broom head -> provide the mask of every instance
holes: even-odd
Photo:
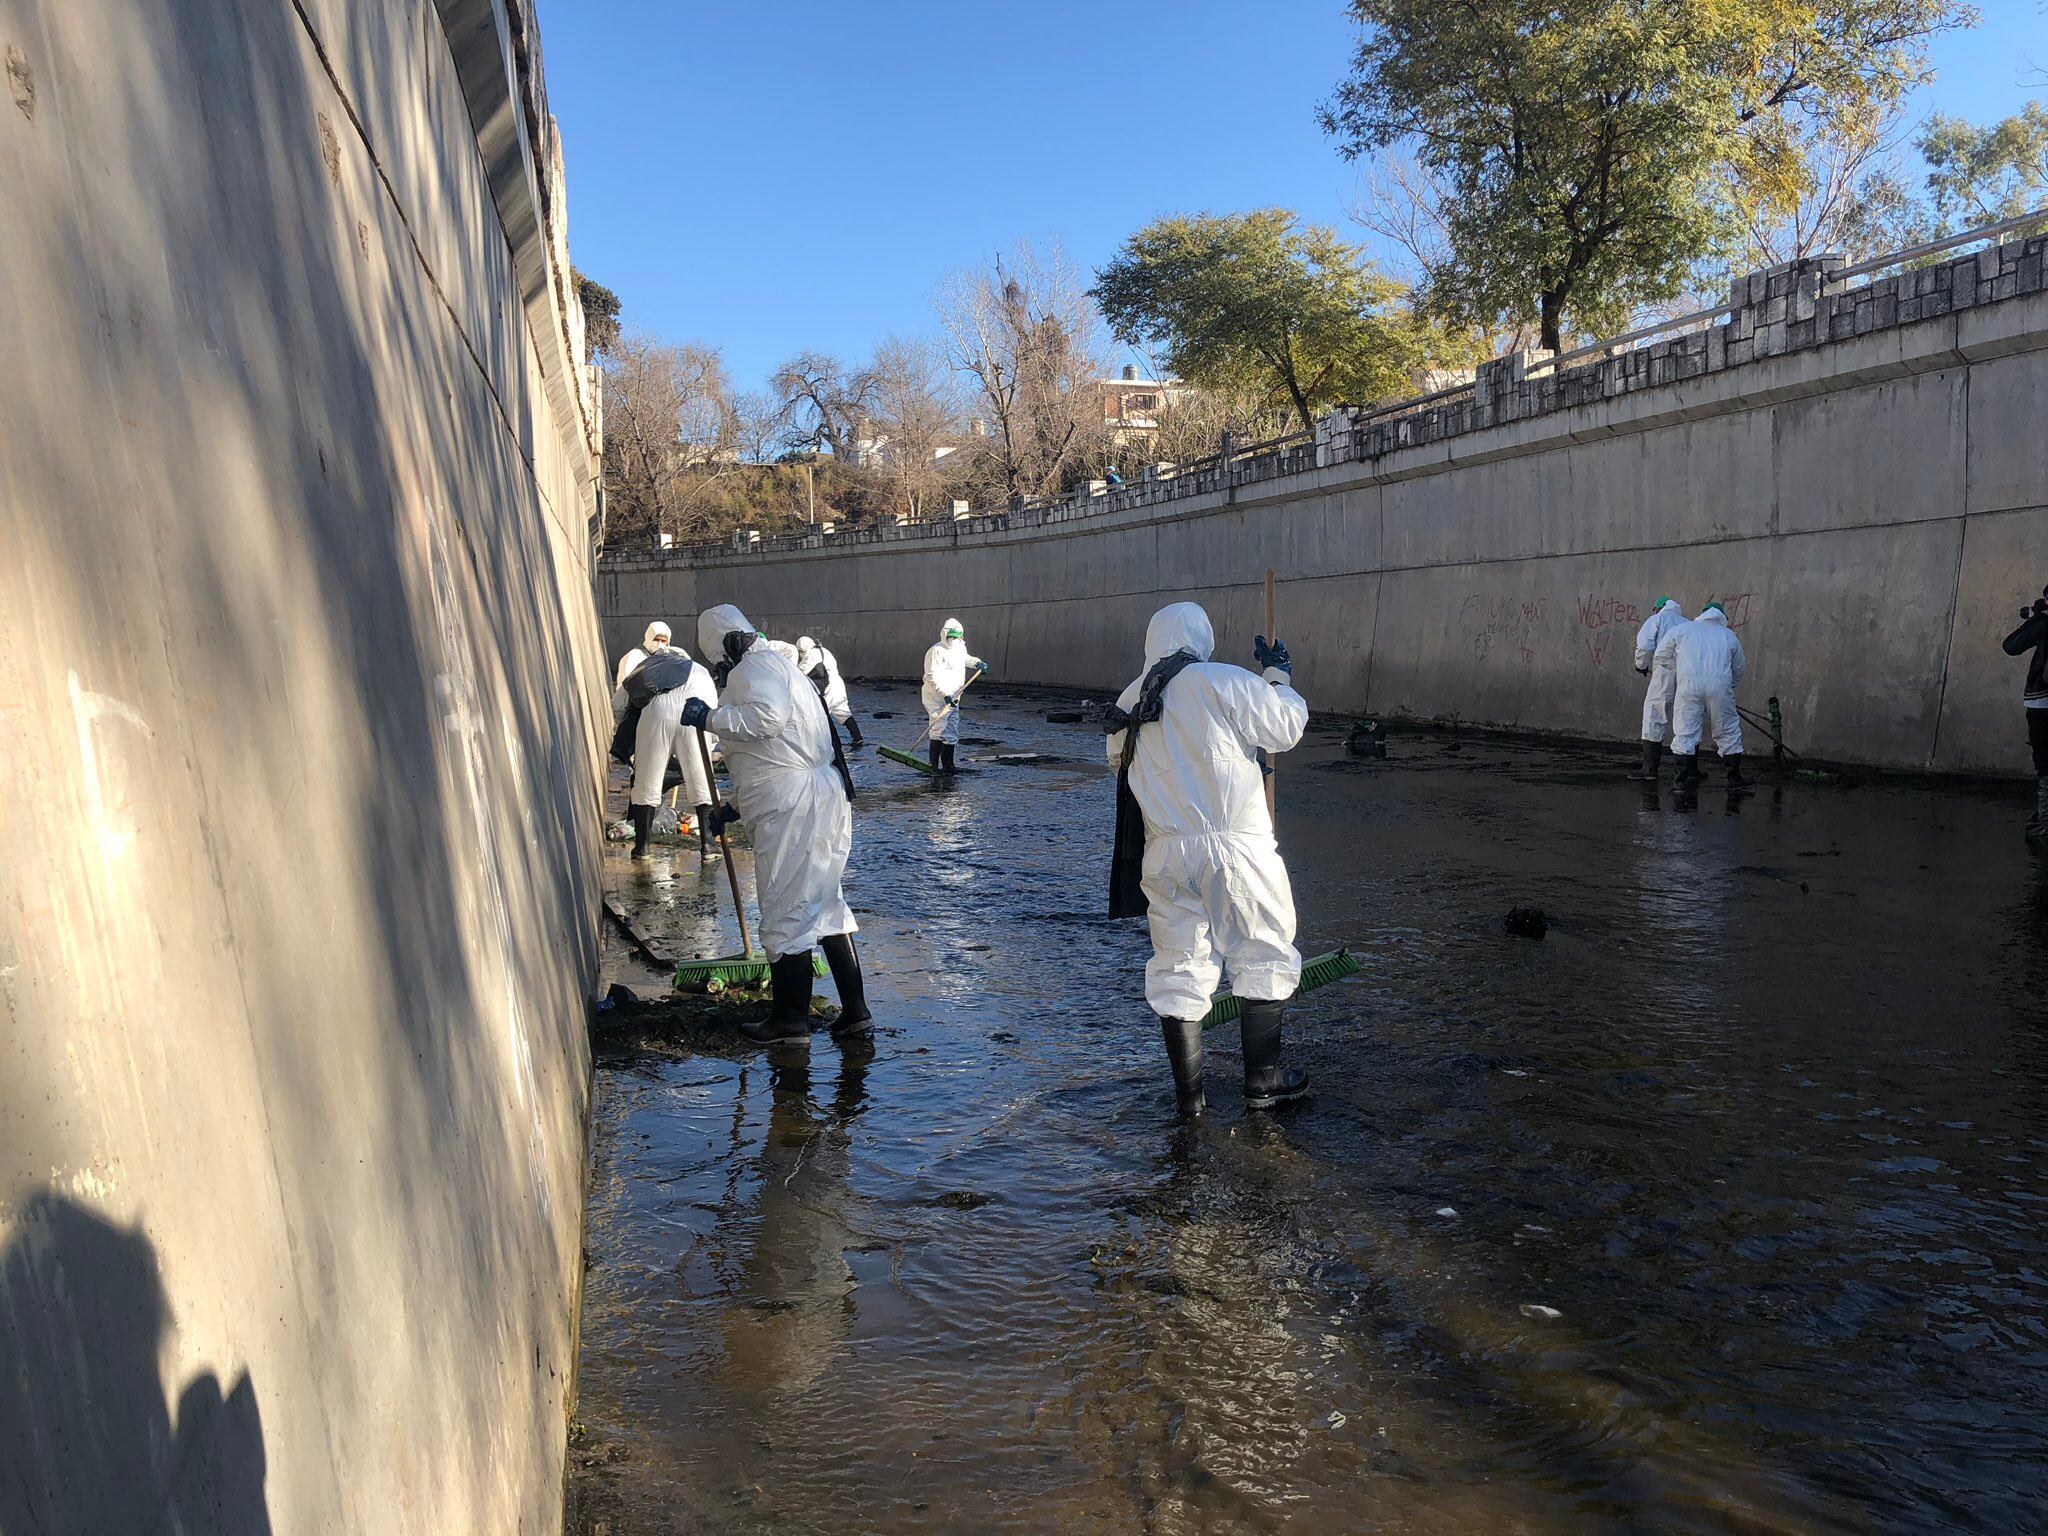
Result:
[[[673,988],[679,992],[716,993],[736,987],[758,987],[767,983],[771,975],[770,961],[763,954],[745,954],[685,961],[678,963]],[[829,975],[829,966],[821,952],[813,949],[813,974],[821,977]]]
[[[1295,997],[1357,973],[1361,968],[1361,963],[1346,947],[1307,960],[1303,966]],[[1233,993],[1226,992],[1217,995],[1202,1022],[1203,1029],[1209,1028],[1240,1019],[1241,1002]]]
[[[935,771],[926,761],[906,752],[884,745],[878,747],[879,754],[883,757],[913,769],[929,778],[935,776]]]

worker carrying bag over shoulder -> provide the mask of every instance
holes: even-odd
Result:
[[[1141,887],[1145,837],[1142,809],[1130,787],[1129,778],[1141,726],[1161,718],[1165,688],[1179,672],[1198,658],[1186,651],[1177,651],[1156,663],[1143,679],[1133,708],[1127,712],[1113,703],[1104,713],[1107,733],[1126,732],[1117,774],[1116,818],[1109,892],[1109,914],[1112,918],[1145,917],[1149,905]]]

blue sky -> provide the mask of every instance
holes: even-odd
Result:
[[[948,272],[979,263],[1018,240],[1058,240],[1080,266],[1099,266],[1130,231],[1160,213],[1279,205],[1345,227],[1357,177],[1315,125],[1314,111],[1341,73],[1353,35],[1340,0],[1157,0],[1131,5],[1073,0],[741,0],[543,0],[541,15],[550,98],[566,144],[572,251],[578,267],[620,292],[629,326],[721,347],[738,385],[758,389],[776,362],[807,345],[859,359],[884,335],[932,332],[930,294]],[[1919,107],[1983,121],[2048,93],[2048,14],[2037,0],[1980,0],[1982,27],[1937,45],[1938,80]]]

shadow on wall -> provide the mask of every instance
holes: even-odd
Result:
[[[0,1266],[0,1531],[71,1536],[166,1530],[202,1531],[224,1536],[267,1536],[272,1531],[265,1491],[267,1455],[253,1384],[244,1372],[225,1394],[212,1371],[187,1382],[174,1409],[166,1400],[158,1363],[172,1320],[151,1243],[137,1231],[119,1228],[61,1196],[42,1192],[23,1204]]]

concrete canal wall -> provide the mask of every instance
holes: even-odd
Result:
[[[600,658],[588,570],[598,409],[569,307],[559,168],[526,0],[0,0],[0,1042],[0,1531],[503,1533],[559,1530],[564,1401],[573,1368],[599,829]]]
[[[958,613],[998,679],[1111,688],[1135,674],[1145,619],[1164,601],[1189,596],[1209,605],[1226,658],[1244,659],[1263,618],[1263,572],[1276,570],[1280,629],[1297,656],[1296,677],[1315,706],[1620,739],[1637,736],[1641,689],[1632,667],[1633,632],[1656,594],[1726,602],[1752,664],[1741,696],[1758,711],[1780,695],[1791,746],[1809,755],[1898,768],[2018,774],[2029,764],[2019,706],[2024,668],[1998,649],[2021,604],[2048,579],[2048,307],[2038,236],[1861,286],[1823,287],[1819,269],[1759,273],[1739,284],[1735,312],[1708,330],[1536,379],[1492,365],[1466,400],[1344,432],[1322,462],[1254,464],[1230,484],[1211,474],[1097,499],[1087,507],[896,531],[884,542],[809,541],[810,547],[606,558],[598,585],[609,653],[624,649],[651,615],[688,622],[701,604],[734,600],[774,634],[815,633],[860,675],[910,674],[947,613]]]

